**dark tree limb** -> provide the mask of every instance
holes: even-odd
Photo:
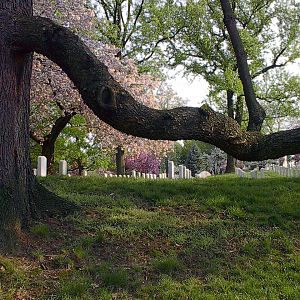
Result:
[[[132,95],[121,87],[110,74],[107,67],[97,59],[79,38],[69,30],[52,22],[51,20],[39,17],[19,17],[14,20],[15,32],[11,41],[14,51],[25,52],[35,51],[44,55],[60,66],[73,82],[78,89],[86,105],[102,120],[117,129],[125,133],[154,140],[158,139],[171,140],[191,139],[200,140],[215,145],[236,158],[243,160],[261,160],[271,158],[277,158],[289,154],[300,153],[300,129],[284,131],[264,136],[257,132],[248,132],[243,130],[235,120],[217,112],[206,106],[199,108],[184,107],[167,110],[158,110],[150,108],[135,100]],[[115,105],[101,105],[98,100],[103,94],[103,88],[107,88],[110,93],[105,93],[106,97],[114,97]]]
[[[277,63],[279,59],[284,52],[287,48],[286,46],[282,48],[279,53],[275,56],[271,65],[267,66],[261,70],[257,72],[252,75],[252,78],[255,78],[267,72],[272,69],[277,68],[279,68],[287,65],[288,61],[288,60],[283,63],[279,64]]]
[[[237,29],[235,17],[232,9],[230,4],[228,0],[220,0],[224,16],[224,23],[226,27],[230,37],[231,41],[235,54],[238,68],[239,76],[242,82],[245,96],[245,99],[249,114],[248,131],[260,131],[265,117],[265,112],[261,105],[257,102],[248,66],[246,53],[244,49],[243,44]]]
[[[35,142],[40,145],[42,145],[44,141],[44,139],[39,137],[35,132],[31,131],[30,132],[30,138]]]
[[[50,133],[45,136],[46,137],[41,138],[37,136],[35,132],[30,131],[30,138],[40,145],[42,149],[41,154],[47,158],[47,165],[48,169],[50,169],[54,161],[54,159],[55,143],[59,135],[69,122],[74,115],[76,115],[76,112],[68,112],[62,116],[57,119],[51,129]]]
[[[228,90],[226,91],[227,97],[227,113],[230,118],[234,119],[234,101],[233,99],[234,93],[232,90]],[[225,173],[233,173],[235,170],[235,160],[231,155],[227,154],[227,160]]]

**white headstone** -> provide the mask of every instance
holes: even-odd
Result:
[[[132,170],[132,177],[135,178],[136,178],[136,171],[134,170]]]
[[[142,173],[142,178],[146,178],[146,174],[144,173]]]
[[[67,174],[67,170],[68,172],[67,168],[67,164],[66,160],[60,160],[59,165],[59,175],[64,176],[68,175]]]
[[[38,175],[37,174],[37,170],[38,169],[34,168],[33,171],[34,176]]]
[[[261,168],[260,171],[260,178],[265,178],[265,171],[264,173],[265,169],[263,168]]]
[[[88,174],[87,170],[85,170],[84,169],[83,174],[84,177],[88,176]]]
[[[284,156],[283,167],[286,167],[284,168],[288,167],[288,161],[287,156]]]
[[[108,174],[106,173],[104,173],[104,177],[107,178],[108,176]]]
[[[48,176],[47,175],[47,158],[44,156],[38,156],[38,161],[37,172],[37,176],[44,177]]]
[[[186,167],[185,172],[185,178],[188,179],[189,179],[189,171]]]
[[[282,176],[284,176],[284,169],[281,165],[279,168],[279,174]]]
[[[174,169],[174,163],[173,161],[169,161],[168,164],[168,177],[169,179],[173,179],[175,178]]]
[[[252,178],[257,179],[257,170],[255,169],[251,171],[250,170],[250,174]]]
[[[206,178],[211,176],[211,173],[210,173],[206,171],[204,171],[200,172],[200,173],[195,175],[196,178]]]
[[[183,165],[179,165],[179,177],[180,179],[184,178],[183,169]]]

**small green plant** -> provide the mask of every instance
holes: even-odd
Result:
[[[103,272],[101,276],[104,284],[106,287],[115,288],[124,288],[128,286],[129,284],[129,275],[127,271],[125,270],[120,269],[118,270],[113,270],[107,269],[109,270],[103,270]]]
[[[180,263],[177,257],[175,256],[165,256],[167,257],[162,257],[157,259],[154,261],[154,265],[155,269],[159,270],[161,273],[165,274],[169,274],[174,272],[180,268]]]
[[[30,230],[32,234],[33,234],[40,237],[46,238],[50,236],[51,234],[51,232],[49,226],[46,224],[37,224],[33,226],[32,226]]]
[[[191,278],[184,282],[179,282],[174,280],[168,276],[163,275],[157,284],[151,284],[143,288],[140,293],[140,298],[144,299],[148,299],[147,295],[156,295],[156,299],[164,299],[168,300],[187,299],[195,300],[210,299],[217,299],[214,297],[203,297],[202,285],[200,281],[195,278]]]
[[[69,269],[73,269],[75,264],[74,265],[74,261],[69,257],[69,252],[65,250],[64,250],[62,254],[59,255],[54,257],[52,261],[53,267],[56,268],[60,268]]]
[[[82,245],[78,245],[74,247],[73,252],[78,259],[83,259],[87,257],[88,255],[88,251],[81,246]]]
[[[87,250],[91,248],[92,246],[103,242],[104,240],[104,236],[102,232],[98,232],[96,235],[86,236],[82,238],[79,242],[79,243],[83,248]]]
[[[85,272],[92,278],[96,280],[100,280],[102,281],[104,286],[110,288],[124,288],[129,286],[129,274],[127,270],[123,269],[114,269],[111,265],[107,263],[104,263],[100,265],[90,265],[85,268]]]
[[[257,255],[259,246],[259,241],[256,239],[252,239],[245,241],[245,242],[242,248],[242,251],[247,254],[253,256]]]
[[[40,263],[44,261],[44,254],[42,250],[38,249],[32,252],[32,256],[36,258]]]
[[[242,219],[246,217],[246,213],[245,212],[241,207],[237,206],[232,206],[230,207],[229,207],[227,211],[229,218],[236,219]]]
[[[90,281],[85,277],[81,277],[80,275],[74,273],[73,275],[68,278],[63,278],[63,279],[60,284],[59,295],[64,298],[67,299],[66,297],[80,297],[80,299],[87,299],[86,295],[88,295],[88,291],[91,285]]]

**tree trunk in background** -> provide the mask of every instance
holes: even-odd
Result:
[[[234,108],[233,95],[234,95],[233,91],[229,90],[227,90],[227,108],[228,116],[232,118],[234,118]],[[225,173],[233,173],[235,170],[235,157],[234,159],[231,155],[227,154],[227,161],[226,166]]]
[[[48,173],[50,172],[51,174],[51,170],[54,160],[55,142],[55,140],[50,139],[46,139],[41,146],[42,146],[41,155],[46,157],[47,159],[47,167]]]
[[[33,213],[32,195],[35,180],[32,172],[29,151],[29,117],[30,85],[32,58],[32,54],[22,54],[11,51],[10,47],[7,43],[7,36],[13,32],[12,24],[11,20],[13,15],[32,15],[32,0],[11,0],[9,1],[0,1],[0,249],[6,249],[17,248],[17,240],[21,233],[21,227],[27,224]]]
[[[117,175],[124,175],[125,173],[125,169],[124,154],[124,150],[122,150],[121,146],[118,146],[117,148],[116,159],[117,171]]]
[[[239,95],[237,98],[236,107],[236,112],[235,119],[237,123],[241,126],[243,119],[244,103],[244,101],[243,96]]]

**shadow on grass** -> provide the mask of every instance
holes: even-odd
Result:
[[[123,298],[138,297],[142,299],[207,299],[221,294],[228,295],[224,299],[231,299],[237,294],[271,298],[286,288],[285,296],[289,293],[294,297],[298,291],[295,287],[299,278],[300,264],[299,248],[300,212],[300,179],[284,178],[268,178],[261,180],[243,179],[232,176],[222,176],[201,180],[170,180],[151,181],[115,178],[110,179],[93,177],[83,178],[48,177],[40,180],[43,185],[61,197],[82,208],[78,212],[52,224],[51,231],[60,232],[58,236],[49,236],[49,242],[45,241],[44,248],[56,243],[57,259],[64,261],[56,268],[67,269],[69,274],[80,277],[84,283],[82,293],[88,291],[90,299],[94,299],[93,292],[110,294],[110,289],[122,291]],[[62,279],[61,292],[67,295],[73,290],[72,285]],[[109,261],[109,267],[103,268]],[[154,293],[157,297],[148,296]]]

